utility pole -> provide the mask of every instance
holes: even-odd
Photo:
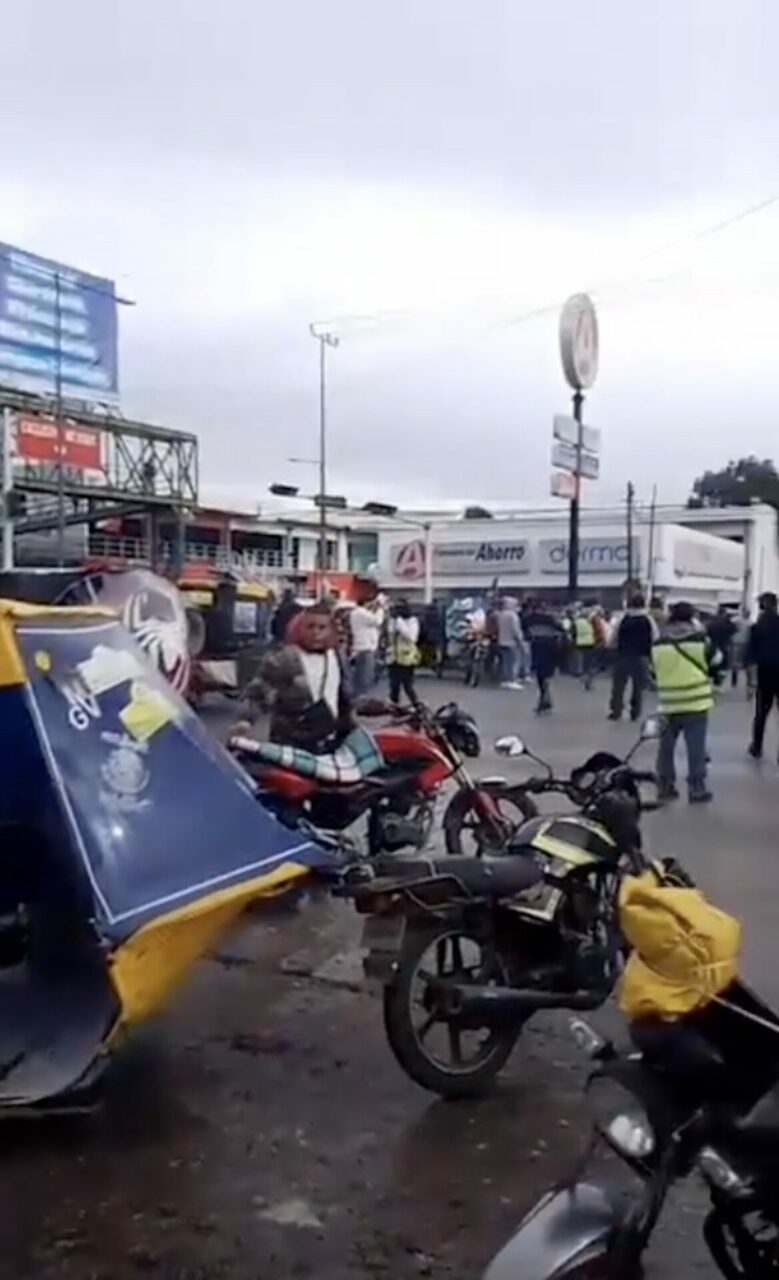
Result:
[[[583,409],[584,397],[581,390],[575,390],[573,397],[573,416],[576,423],[576,469],[574,475],[574,493],[570,503],[569,535],[568,586],[568,601],[572,603],[577,599],[578,589],[580,508],[581,488],[581,460],[583,444]]]
[[[657,484],[653,486],[650,510],[648,548],[647,587],[648,604],[650,604],[654,591],[655,563],[655,538],[657,495]]]
[[[319,342],[320,367],[319,476],[319,598],[325,599],[325,573],[327,566],[328,550],[326,497],[327,491],[327,464],[326,399],[326,347],[338,348],[339,338],[335,334],[322,330],[313,323],[309,327],[311,335]]]
[[[633,586],[634,569],[633,558],[633,523],[635,490],[632,482],[630,480],[627,485],[626,498],[626,526],[627,548],[627,570],[628,592],[632,592]]]
[[[58,563],[61,568],[65,562],[65,542],[66,534],[65,511],[65,435],[62,417],[63,383],[62,362],[62,318],[61,279],[59,271],[54,274],[55,292],[55,332],[56,338],[55,361],[55,415],[57,435],[58,469],[57,475],[58,531]]]

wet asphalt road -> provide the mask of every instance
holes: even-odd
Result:
[[[524,1035],[494,1096],[477,1104],[444,1104],[405,1079],[384,1044],[379,1002],[355,986],[359,925],[347,907],[320,899],[297,911],[257,912],[200,967],[170,1012],[121,1054],[112,1071],[105,1110],[92,1118],[55,1125],[6,1125],[0,1131],[0,1276],[49,1280],[263,1280],[315,1276],[320,1280],[474,1280],[523,1212],[576,1157],[587,1127],[580,1091],[584,1070],[567,1038],[565,1017],[540,1017]],[[773,761],[757,769],[744,755],[749,712],[742,694],[727,694],[714,716],[711,743],[714,804],[704,811],[681,803],[645,819],[650,851],[678,854],[714,899],[746,921],[745,972],[768,998],[779,999],[774,937],[779,874],[776,821],[779,805],[779,769]],[[634,728],[605,723],[605,686],[587,695],[568,680],[558,682],[558,710],[548,721],[533,718],[531,694],[488,689],[457,694],[477,715],[487,743],[498,733],[517,731],[556,765],[573,765],[596,746],[628,747]],[[661,1224],[650,1261],[650,1276],[666,1277],[714,1275],[698,1237],[701,1192],[685,1186]],[[478,768],[523,775],[526,763],[497,761],[489,749]],[[595,1025],[619,1031],[619,1018],[609,1007],[594,1016]],[[428,684],[431,701],[451,690]],[[208,712],[216,728],[221,713]]]

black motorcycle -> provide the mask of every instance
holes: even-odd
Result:
[[[488,1268],[484,1280],[635,1280],[642,1275],[641,1261],[672,1185],[696,1172],[704,1178],[711,1204],[703,1225],[703,1238],[725,1280],[776,1280],[779,1265],[779,1017],[744,985],[736,982],[713,1004],[684,1020],[633,1031],[638,1053],[620,1054],[582,1022],[572,1024],[578,1043],[595,1062],[587,1090],[595,1113],[595,1138],[573,1179],[545,1197],[526,1218],[513,1238]],[[583,1174],[598,1143],[604,1143],[619,1156],[629,1180],[625,1186],[587,1180]]]
[[[638,772],[626,761],[599,751],[567,778],[554,777],[551,770],[522,784],[528,797],[550,793],[566,797],[580,812],[536,816],[521,824],[500,856],[380,859],[370,868],[360,867],[344,889],[367,919],[363,934],[365,976],[382,986],[385,1028],[390,1045],[403,1070],[420,1085],[447,1098],[477,1096],[488,1090],[508,1058],[525,1023],[538,1009],[593,1009],[606,1000],[620,971],[622,941],[617,925],[616,899],[622,873],[643,868],[639,820],[642,784],[654,782],[654,774]],[[495,745],[506,754],[518,755],[526,750],[518,738],[508,738]],[[648,720],[642,736],[657,736],[659,723]]]

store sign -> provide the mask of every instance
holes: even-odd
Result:
[[[18,416],[16,420],[16,457],[25,461],[58,463],[61,457],[64,464],[82,470],[101,470],[101,437],[99,432],[82,426],[70,420],[65,420],[59,425],[53,418],[30,416]]]
[[[510,574],[523,574],[530,571],[530,543],[526,540],[512,540],[508,541],[487,539],[467,542],[439,543],[433,547],[433,574],[435,578],[448,576],[481,575],[492,577]],[[424,579],[425,569],[425,548],[422,539],[391,548],[391,568],[393,576],[411,581]]]
[[[619,537],[582,539],[579,548],[579,574],[620,574],[624,578],[627,573],[629,557],[627,539]],[[538,545],[538,568],[541,573],[567,575],[569,548],[567,539],[551,540],[541,540]],[[638,539],[633,539],[632,550],[632,566],[634,574],[640,569],[640,545]]]

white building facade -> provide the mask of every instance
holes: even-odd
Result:
[[[779,577],[776,550],[771,561],[767,547],[743,527],[744,511],[738,537],[723,535],[726,521],[710,532],[705,517],[699,527],[669,519],[665,511],[653,521],[641,512],[636,515],[629,549],[624,513],[584,513],[580,524],[579,599],[596,599],[613,606],[621,600],[629,576],[668,602],[684,599],[710,610],[723,603],[738,608],[754,605],[754,596],[770,586],[770,576]],[[424,586],[426,546],[431,547],[434,589],[437,596],[489,593],[494,587],[519,595],[539,595],[552,600],[564,599],[568,587],[568,513],[563,509],[476,520],[430,518],[427,536],[409,529],[385,528],[378,532],[378,569],[382,587],[418,598]]]

